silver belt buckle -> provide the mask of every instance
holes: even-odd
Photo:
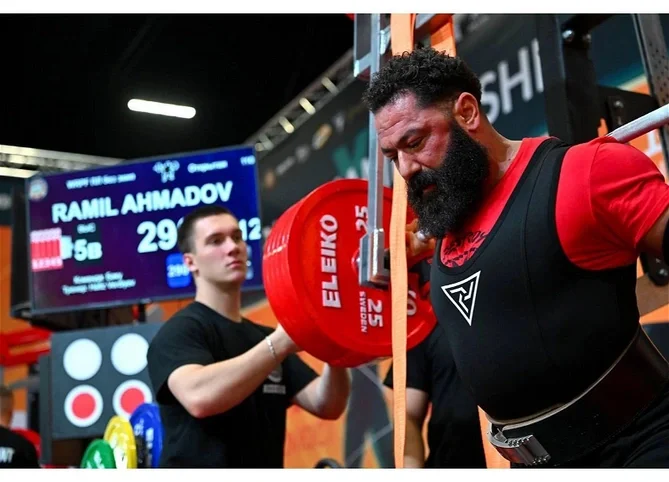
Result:
[[[493,427],[490,423],[487,435],[490,442],[501,455],[507,460],[513,463],[523,464],[529,466],[535,466],[544,464],[550,460],[550,456],[538,440],[532,435],[515,438],[506,438],[500,429],[493,434]]]

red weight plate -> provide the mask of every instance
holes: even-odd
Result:
[[[360,179],[340,179],[326,184],[315,190],[302,200],[292,222],[286,247],[288,253],[290,278],[297,293],[303,293],[302,304],[319,328],[320,333],[345,350],[374,358],[392,355],[390,290],[359,286],[356,260],[360,239],[365,232],[368,182]],[[407,347],[413,347],[428,335],[436,323],[428,301],[418,300],[416,311],[410,305],[407,321]],[[390,188],[384,188],[383,228],[389,233],[392,196]],[[386,250],[389,243],[386,238]]]
[[[281,271],[282,266],[287,262],[287,255],[283,247],[286,241],[287,229],[293,218],[292,214],[297,209],[298,202],[286,211],[276,222],[266,240],[263,253],[263,281],[268,301],[277,319],[281,321],[284,328],[294,322],[290,312],[295,303],[290,288],[290,280],[286,280]]]
[[[318,324],[313,318],[312,313],[305,304],[305,292],[297,297],[296,309],[310,317],[308,326],[300,326],[300,332],[305,338],[304,343],[297,343],[308,352],[317,358],[334,366],[356,366],[369,361],[373,357],[352,352],[350,347],[337,344],[325,333],[321,329]],[[298,264],[304,267],[314,263],[306,253],[301,259],[291,258],[283,267],[285,273],[296,273],[294,265]],[[291,232],[287,241],[288,245],[300,242],[302,234],[299,226],[295,226],[291,222]],[[315,189],[300,202],[300,209],[305,199],[319,196],[322,189],[327,188],[327,184]],[[291,286],[295,291],[300,284],[299,280]],[[299,210],[294,216],[299,216]],[[291,253],[290,248],[286,252]]]
[[[286,246],[290,241],[289,232],[301,200],[287,210],[279,219],[268,236],[264,252],[264,272],[268,275],[263,279],[268,300],[278,320],[297,345],[312,355],[324,361],[328,361],[341,355],[342,350],[335,346],[319,332],[308,312],[303,309],[303,302],[295,290],[295,284],[292,280],[288,268],[288,253]]]
[[[304,302],[304,294],[297,294],[296,287],[299,283],[292,283],[288,289],[293,293],[294,302],[292,306],[296,319],[296,323],[291,326],[292,331],[286,328],[290,335],[295,339],[296,343],[306,351],[317,358],[327,363],[331,363],[349,353],[349,348],[338,346],[324,333],[320,329],[318,325],[312,317],[309,311],[305,309]],[[290,277],[289,261],[281,265],[281,271],[286,278]],[[288,241],[290,244],[290,237]]]
[[[294,302],[289,298],[290,292],[282,288],[282,285],[287,284],[280,281],[279,269],[282,263],[285,263],[286,253],[280,249],[284,235],[286,221],[291,218],[290,213],[297,206],[293,206],[278,219],[272,228],[265,242],[263,250],[263,283],[266,289],[266,296],[271,307],[277,319],[285,319],[285,310]]]
[[[286,220],[278,233],[279,237],[276,248],[281,252],[281,256],[276,258],[276,280],[273,289],[284,291],[284,304],[282,313],[277,318],[287,332],[295,342],[299,346],[313,355],[321,359],[327,359],[330,355],[326,345],[319,342],[313,334],[314,324],[308,313],[303,310],[299,297],[294,288],[294,283],[291,279],[288,267],[288,262],[286,246],[290,239],[288,234],[293,218],[292,214]]]

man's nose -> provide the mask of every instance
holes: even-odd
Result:
[[[399,153],[398,158],[398,169],[401,175],[404,179],[408,181],[412,176],[421,170],[421,165],[415,161],[413,156],[402,153]]]
[[[238,243],[231,238],[227,238],[224,245],[225,249],[228,254],[235,254],[239,252],[240,248]]]

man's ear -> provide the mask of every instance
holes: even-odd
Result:
[[[461,93],[453,105],[453,117],[464,130],[470,132],[476,131],[479,128],[481,120],[481,114],[478,102],[472,94],[465,92]]]
[[[193,255],[190,253],[185,253],[183,256],[184,263],[188,269],[191,273],[195,274],[197,270],[197,268]]]

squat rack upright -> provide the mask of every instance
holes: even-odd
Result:
[[[669,57],[659,14],[631,14],[644,71],[649,88],[649,95],[598,84],[593,61],[591,57],[592,32],[596,27],[615,16],[610,14],[578,14],[569,16],[538,14],[535,16],[544,88],[544,98],[548,133],[569,143],[583,143],[598,137],[602,118],[611,131],[669,103]],[[669,286],[669,266],[658,258],[642,253],[640,259],[644,275],[637,283],[637,296],[641,313],[645,314],[669,303],[669,295],[664,287]],[[665,125],[658,131],[665,164],[669,173],[669,125]]]
[[[598,137],[602,118],[611,131],[660,107],[669,104],[669,59],[659,14],[631,14],[643,65],[650,91],[648,95],[605,86],[598,84],[590,51],[593,29],[614,16],[610,14],[578,14],[572,15],[536,14],[535,20],[543,80],[546,121],[549,134],[570,143],[586,142]],[[384,234],[381,224],[381,199],[384,163],[370,113],[369,140],[369,234],[363,238],[360,254],[360,282],[364,285],[388,286],[389,274],[383,263]],[[354,76],[367,81],[390,56],[390,14],[355,14],[353,61]],[[649,296],[648,288],[669,286],[669,266],[657,258],[643,254],[640,258],[645,276],[639,280],[637,288],[642,315],[667,304],[669,300],[665,290],[654,290]],[[431,35],[453,19],[451,14],[417,14],[415,24],[416,46],[429,45]],[[669,170],[669,126],[665,125],[660,131],[660,141],[665,162]]]

